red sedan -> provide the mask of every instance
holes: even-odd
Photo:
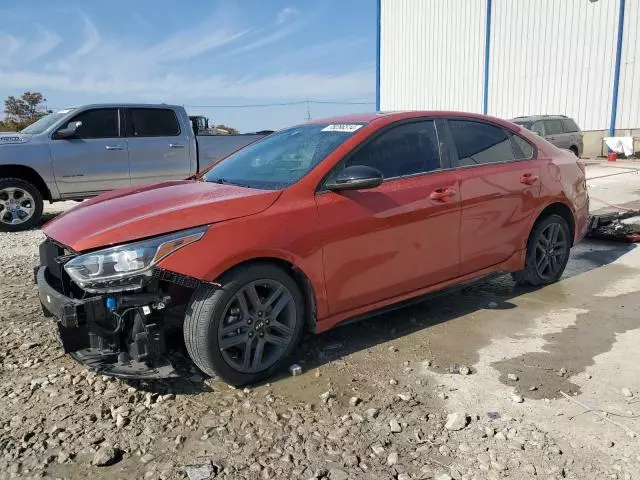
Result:
[[[369,114],[321,120],[282,130],[228,156],[194,181],[169,182],[108,193],[80,204],[47,225],[36,278],[45,314],[56,316],[64,349],[75,358],[105,374],[126,377],[159,377],[173,374],[166,352],[174,331],[182,333],[190,357],[202,371],[237,385],[259,381],[283,367],[306,329],[320,333],[354,317],[360,317],[401,302],[497,273],[511,272],[517,282],[540,286],[557,281],[565,269],[571,247],[585,235],[589,205],[583,166],[571,152],[560,149],[515,124],[487,116],[453,112],[406,112]]]

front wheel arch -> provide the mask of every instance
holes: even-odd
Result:
[[[276,257],[256,257],[237,263],[220,274],[218,278],[222,278],[235,270],[247,267],[256,264],[268,264],[278,266],[293,278],[303,295],[305,301],[306,325],[309,331],[315,331],[317,319],[317,296],[312,282],[302,269],[289,261]]]
[[[237,386],[254,383],[269,377],[284,366],[297,347],[304,330],[305,312],[304,297],[292,276],[282,268],[272,263],[257,262],[234,268],[224,274],[220,279],[221,287],[204,284],[194,292],[187,308],[183,332],[186,346],[190,357],[201,370],[211,376],[218,376],[227,382]],[[270,283],[275,284],[274,291],[287,292],[290,297],[271,318],[268,308],[271,302],[261,303],[264,299],[258,300],[256,288],[265,287]],[[252,364],[251,368],[260,370],[245,370],[250,364],[237,365],[236,359],[224,355],[237,355],[237,346],[244,346],[241,358],[257,360],[259,364]],[[253,289],[257,303],[252,301],[250,295],[240,293],[244,301],[238,301],[236,296],[248,286]],[[267,352],[267,344],[271,345],[271,359],[263,367],[261,363],[262,355]],[[284,322],[278,317],[283,308],[292,308],[287,315],[293,316]],[[241,313],[240,318],[232,319],[239,314],[233,312],[228,316],[230,305]],[[288,337],[288,344],[274,341],[279,338],[283,340]],[[281,345],[281,351],[274,350],[273,345]],[[274,336],[274,332],[283,333],[284,337]],[[225,326],[225,319],[234,322]],[[278,299],[276,292],[271,301]],[[265,295],[272,296],[267,289]],[[281,332],[286,325],[289,329]],[[226,346],[222,347],[222,342],[227,342]],[[256,347],[256,342],[263,344]],[[249,308],[253,303],[254,309]]]

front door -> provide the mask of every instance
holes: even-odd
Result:
[[[170,180],[178,180],[185,179],[191,175],[191,163],[189,133],[181,129],[174,110],[165,108],[132,108],[128,111],[127,130],[132,185],[138,185]]]
[[[127,142],[120,127],[121,120],[118,108],[96,108],[81,112],[59,128],[65,128],[71,122],[82,122],[75,136],[67,139],[57,138],[54,131],[50,143],[50,149],[54,174],[58,188],[62,196],[70,198],[96,194],[105,191],[130,186],[129,165]]]
[[[320,191],[316,196],[322,238],[326,288],[330,312],[335,314],[401,295],[456,277],[459,269],[458,239],[460,220],[457,179],[454,171],[443,171],[440,143],[434,120],[423,120],[394,126],[381,133],[344,160],[331,175],[329,179],[347,165],[368,165],[382,171],[385,180],[381,186],[370,190],[338,192]]]
[[[534,148],[523,138],[496,125],[474,120],[451,119],[448,123],[457,154],[457,170],[460,182],[461,208],[461,227],[460,231],[461,251],[460,271],[462,275],[478,271],[503,262],[521,248],[528,235],[528,230],[532,216],[536,210],[541,189],[540,176],[540,160],[534,158]]]

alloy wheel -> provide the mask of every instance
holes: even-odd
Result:
[[[239,372],[254,373],[267,369],[279,359],[292,341],[297,318],[295,301],[288,289],[277,280],[256,280],[239,289],[226,306],[218,331],[219,348],[226,363]]]
[[[22,188],[14,187],[7,187],[0,190],[0,222],[9,225],[18,225],[29,221],[34,215],[36,208],[36,203],[31,194]]]
[[[568,240],[564,229],[557,223],[551,223],[541,232],[536,244],[535,259],[535,267],[538,274],[543,280],[548,280],[557,275],[560,269],[564,268],[565,261],[568,254]]]

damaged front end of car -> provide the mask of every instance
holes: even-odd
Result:
[[[200,280],[162,269],[157,266],[160,261],[185,246],[200,240],[206,231],[206,226],[150,239],[79,254],[48,238],[40,247],[40,263],[34,273],[44,314],[56,318],[60,341],[65,351],[78,361],[103,374],[124,378],[166,378],[178,375],[167,356],[168,340],[172,332],[180,332],[184,316],[184,310],[193,292],[200,284]]]

